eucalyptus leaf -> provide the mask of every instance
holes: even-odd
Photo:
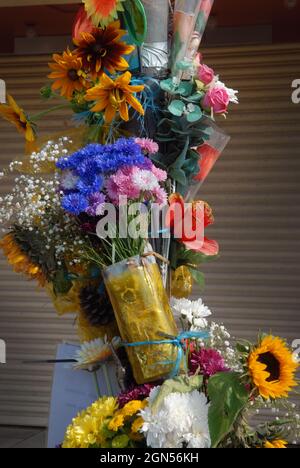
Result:
[[[168,109],[172,114],[179,117],[182,116],[185,108],[185,106],[183,102],[179,100],[173,100],[169,106]]]
[[[208,384],[208,393],[210,401],[211,401],[209,411],[209,425],[212,444],[212,448],[216,448],[233,429],[234,425],[242,411],[247,405],[249,397],[249,394],[245,386],[241,381],[240,374],[233,372],[226,372],[222,373],[218,373],[210,378]]]
[[[199,390],[203,383],[203,376],[198,375],[190,377],[186,376],[180,376],[173,379],[166,380],[162,385],[158,394],[152,404],[152,410],[154,413],[158,411],[160,406],[163,402],[166,397],[172,393],[190,393],[195,390]]]
[[[191,61],[185,60],[181,60],[176,63],[176,69],[178,70],[185,71],[189,70],[193,68],[193,63]]]
[[[188,138],[187,137],[185,145],[183,150],[175,162],[171,167],[172,168],[177,169],[181,169],[185,162],[187,154],[189,147],[189,145],[190,139]]]
[[[188,113],[187,118],[188,122],[195,122],[201,119],[203,114],[201,108],[198,106],[194,106],[194,110],[193,111]]]

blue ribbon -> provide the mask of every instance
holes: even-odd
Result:
[[[177,357],[175,361],[166,361],[155,363],[158,365],[169,365],[173,364],[174,367],[169,377],[172,378],[176,377],[179,373],[181,363],[184,357],[184,346],[182,341],[188,339],[205,339],[209,338],[209,332],[202,332],[190,331],[181,333],[176,337],[169,337],[163,340],[158,340],[146,341],[130,343],[122,343],[122,346],[127,347],[134,347],[152,345],[160,345],[171,344],[178,349]]]

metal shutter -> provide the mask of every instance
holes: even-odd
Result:
[[[300,302],[299,282],[300,266],[300,225],[298,220],[300,196],[299,177],[300,170],[299,149],[300,107],[291,103],[291,82],[300,76],[300,45],[280,46],[276,45],[209,49],[205,51],[206,62],[214,67],[228,85],[240,90],[241,105],[232,108],[227,121],[220,121],[220,125],[232,136],[231,142],[201,190],[201,196],[215,208],[216,224],[207,231],[209,237],[218,239],[221,245],[221,259],[205,267],[207,284],[203,297],[212,310],[215,318],[223,321],[235,336],[254,339],[258,329],[274,332],[286,337],[291,342],[300,336],[299,320],[297,316]],[[47,425],[47,420],[52,370],[51,366],[27,366],[20,364],[23,359],[40,357],[49,358],[54,357],[56,344],[63,340],[73,339],[72,318],[57,318],[47,298],[42,292],[37,294],[34,286],[13,273],[1,258],[0,287],[0,337],[8,342],[8,365],[0,367],[0,424]],[[9,90],[29,112],[38,112],[42,107],[37,91],[43,84],[47,69],[47,57],[13,57],[0,57],[0,77],[6,80]],[[4,123],[0,121],[1,166],[20,154],[23,148],[21,139]],[[50,133],[61,129],[66,122],[66,115],[61,111],[45,120],[41,127],[44,132]],[[1,186],[1,193],[7,192],[8,186]]]

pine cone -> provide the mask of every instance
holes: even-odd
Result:
[[[106,292],[102,293],[99,292],[99,287],[90,285],[81,289],[80,296],[79,294],[81,308],[91,326],[105,326],[111,323],[115,320],[113,309],[109,298]]]

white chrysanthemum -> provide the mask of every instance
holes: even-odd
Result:
[[[144,420],[142,431],[145,435],[148,447],[157,448],[182,448],[185,444],[190,448],[209,448],[211,444],[208,422],[208,411],[209,407],[206,396],[196,390],[190,393],[171,393],[163,400],[158,410],[152,412],[152,405],[161,387],[157,387],[151,391],[149,399],[149,406],[142,411],[141,415]]]
[[[225,88],[229,96],[231,102],[235,104],[239,104],[239,101],[237,95],[240,92],[237,90],[235,90],[231,88],[228,88],[224,83],[219,80],[218,80],[215,85],[216,86]]]
[[[140,190],[145,191],[151,191],[158,187],[159,187],[158,181],[156,176],[150,171],[146,170],[140,170],[133,174],[133,176],[132,181],[135,187],[136,187]]]
[[[112,357],[112,351],[109,343],[106,337],[103,339],[99,338],[89,342],[85,342],[81,345],[81,349],[77,351],[76,356],[77,363],[74,365],[74,369],[86,369],[90,370],[94,366],[99,365]],[[115,348],[120,344],[120,338],[114,337],[111,343]]]
[[[171,298],[171,307],[176,318],[181,317],[185,319],[192,325],[198,328],[204,328],[207,324],[205,318],[211,315],[210,309],[203,303],[202,299],[198,299],[197,301],[191,301],[187,299],[181,299]]]

